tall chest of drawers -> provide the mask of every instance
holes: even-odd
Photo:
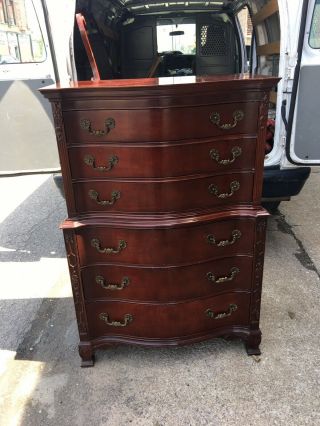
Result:
[[[259,321],[266,221],[267,213],[260,205],[261,195],[265,137],[269,92],[278,79],[259,76],[219,76],[209,77],[121,80],[73,83],[48,87],[40,91],[51,101],[69,218],[62,223],[80,339],[79,350],[83,366],[93,365],[95,349],[121,343],[154,346],[175,346],[220,336],[227,337],[237,336],[244,340],[248,354],[258,354],[261,337]]]

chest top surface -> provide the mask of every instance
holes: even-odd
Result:
[[[47,87],[40,90],[46,98],[71,98],[80,96],[83,97],[111,97],[115,94],[119,96],[145,96],[146,94],[165,95],[179,95],[200,93],[204,94],[206,93],[258,91],[270,90],[280,80],[277,78],[258,75],[254,76],[247,74],[237,74],[233,75],[197,76],[155,78],[90,81],[72,81],[64,83],[62,82]]]

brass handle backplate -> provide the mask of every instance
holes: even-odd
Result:
[[[110,200],[100,200],[99,197],[99,193],[95,190],[91,189],[88,193],[89,197],[93,200],[98,204],[102,206],[109,206],[114,205],[117,200],[119,199],[121,194],[120,191],[112,191]]]
[[[110,321],[108,313],[100,313],[99,318],[107,324],[107,325],[115,327],[124,327],[129,325],[133,320],[133,316],[130,314],[125,314],[122,322],[120,321]]]
[[[99,275],[97,276],[96,277],[96,283],[100,285],[101,285],[102,288],[109,290],[121,290],[128,286],[130,282],[129,278],[127,277],[123,277],[120,284],[106,283],[106,281],[104,277]]]
[[[101,248],[101,244],[99,240],[95,238],[91,240],[91,246],[95,248],[99,253],[104,254],[118,254],[127,247],[127,245],[126,241],[122,240],[119,241],[119,243],[118,248]]]
[[[115,129],[115,120],[112,118],[107,118],[105,121],[105,130],[100,130],[92,129],[91,122],[89,119],[84,118],[80,120],[80,125],[81,129],[86,130],[92,135],[95,136],[102,136],[107,135],[114,127]]]
[[[215,314],[210,308],[205,311],[206,316],[207,316],[212,319],[216,320],[218,319],[222,319],[231,316],[233,312],[235,312],[238,308],[239,307],[235,304],[231,304],[230,303],[229,308],[227,311]]]
[[[237,181],[232,181],[230,184],[230,192],[228,193],[219,193],[219,190],[217,186],[213,184],[210,184],[208,188],[210,194],[214,195],[219,198],[222,199],[228,198],[232,196],[237,191],[240,189],[240,183]]]
[[[212,245],[216,245],[218,247],[222,247],[232,245],[239,239],[240,239],[242,235],[240,231],[238,230],[233,230],[231,234],[232,237],[231,240],[221,240],[217,242],[214,236],[214,235],[211,234],[207,235],[206,240],[207,238],[208,243]]]
[[[242,153],[242,149],[238,146],[234,146],[231,150],[232,158],[228,159],[220,159],[220,154],[218,150],[213,148],[214,149],[211,149],[209,154],[211,159],[216,161],[219,164],[224,165],[228,165],[233,163]]]
[[[89,166],[90,166],[95,170],[100,172],[104,172],[111,171],[113,167],[117,164],[119,160],[117,156],[115,155],[111,155],[108,160],[108,165],[106,166],[96,166],[95,160],[94,156],[90,155],[86,155],[84,158],[84,163]]]
[[[243,120],[244,116],[244,112],[241,110],[237,110],[232,113],[233,118],[233,122],[231,123],[220,124],[221,118],[219,113],[215,112],[211,113],[210,117],[210,121],[214,124],[219,128],[223,130],[229,130],[235,128],[239,121]]]
[[[230,275],[228,276],[224,276],[217,278],[215,276],[212,272],[209,272],[205,275],[207,275],[207,278],[210,282],[220,284],[218,283],[223,283],[228,282],[233,280],[240,271],[239,268],[235,267],[232,267],[230,270]]]

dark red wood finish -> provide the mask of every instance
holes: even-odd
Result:
[[[93,80],[98,81],[100,80],[100,76],[98,68],[95,59],[87,33],[86,22],[84,17],[81,13],[77,13],[76,16],[76,20],[77,24],[83,44],[89,61],[93,76]]]
[[[160,212],[181,212],[198,210],[239,203],[248,204],[252,203],[252,189],[254,176],[252,172],[243,172],[224,175],[217,175],[206,177],[191,177],[152,181],[148,180],[98,180],[74,183],[76,210],[78,214],[101,212],[149,213]],[[94,199],[89,195],[95,190],[96,195]],[[232,189],[232,183],[238,184],[237,189]],[[102,206],[101,202],[113,203]],[[113,191],[117,192],[117,197],[113,196]],[[225,198],[219,198],[226,194]]]
[[[157,144],[138,143],[128,144],[94,144],[70,147],[68,153],[71,167],[72,179],[77,180],[84,178],[147,178],[166,178],[176,176],[185,176],[194,174],[246,170],[254,170],[255,162],[256,138],[246,137],[242,138],[226,137],[222,139],[207,139],[193,140],[186,142],[176,142]],[[88,156],[95,160],[93,165],[88,164]],[[219,159],[215,160],[213,149],[219,153]],[[238,147],[242,150],[240,155],[233,154]],[[220,163],[229,159],[229,164]]]
[[[259,354],[260,335],[259,320],[266,220],[266,213],[260,206],[265,136],[269,91],[278,80],[274,78],[242,76],[203,77],[74,82],[41,90],[52,103],[69,218],[63,224],[71,280],[80,338],[79,351],[83,366],[92,366],[95,349],[116,343],[141,344],[149,346],[169,346],[190,343],[217,336],[238,336],[245,340],[248,354]],[[112,191],[121,191],[113,206],[102,207],[88,196],[89,189],[99,191],[99,200],[108,200]],[[231,195],[218,198],[207,191],[210,184],[217,185],[218,194],[230,192],[230,182],[238,180],[241,186]],[[218,150],[220,160],[233,160],[221,164],[209,156],[212,149]],[[242,149],[241,155],[231,158],[234,145]],[[245,113],[241,119],[234,119],[235,110]],[[218,319],[208,318],[206,309],[210,309]],[[132,320],[124,324],[124,314],[132,314]],[[107,314],[108,325],[98,316],[102,313]],[[101,253],[106,247],[119,253]],[[208,280],[208,272],[213,280],[226,279],[219,283]],[[108,170],[99,171],[93,167],[106,166]],[[219,113],[218,124],[213,114]]]
[[[98,110],[78,111],[66,111],[64,114],[67,143],[114,142],[139,142],[168,141],[226,135],[243,134],[255,135],[257,128],[258,111],[259,103],[239,103],[186,107],[164,108],[122,110]],[[244,117],[235,127],[226,131],[211,122],[210,118],[214,112],[221,114],[221,124],[229,124],[234,122],[233,113],[239,110],[243,111]],[[90,121],[93,130],[105,131],[105,121],[111,118],[115,121],[115,126],[105,135],[97,136],[80,127],[81,120],[85,119]]]
[[[251,290],[251,283],[252,257],[247,255],[236,255],[236,256],[202,262],[184,266],[161,267],[151,266],[121,265],[110,263],[98,263],[81,268],[81,273],[84,291],[84,298],[89,299],[109,299],[126,300],[170,302],[214,295],[237,290]]]
[[[145,96],[151,90],[171,97],[178,94],[184,94],[188,95],[199,93],[206,94],[214,92],[223,95],[226,102],[232,95],[246,94],[247,96],[252,92],[260,93],[271,88],[278,83],[279,78],[272,77],[261,75],[239,74],[229,74],[225,75],[213,75],[197,76],[129,79],[90,81],[65,81],[40,89],[40,92],[49,98],[65,96],[72,98],[74,95],[77,99],[80,97],[89,97],[95,100],[98,98],[105,98],[105,91],[113,95],[121,97],[123,93],[138,93],[143,92]]]
[[[185,302],[166,304],[153,303],[153,304],[133,302],[103,301],[86,304],[86,310],[88,314],[88,320],[90,336],[93,338],[110,335],[135,336],[139,338],[156,338],[167,339],[179,336],[185,336],[199,332],[210,330],[232,324],[232,325],[245,326],[249,325],[249,313],[247,308],[250,298],[250,294],[244,292],[240,293],[230,293],[213,297]],[[127,326],[119,327],[108,325],[98,317],[102,313],[108,314],[110,318],[110,322],[115,321],[123,322],[123,319],[126,314],[132,315],[133,319]],[[237,310],[224,318],[218,319],[209,318],[206,313],[206,309],[210,309],[216,314],[228,312],[230,304],[236,304]]]
[[[175,228],[155,229],[150,228],[142,230],[100,226],[87,226],[76,231],[77,243],[81,265],[89,265],[96,262],[110,262],[120,264],[151,265],[159,266],[184,264],[239,254],[252,254],[254,249],[253,245],[255,226],[255,220],[240,218],[201,225]],[[101,249],[108,248],[118,249],[120,240],[125,241],[126,247],[116,254],[99,253],[91,243],[94,238],[99,240]],[[217,244],[208,243],[208,236],[213,236]],[[233,237],[233,232],[240,231],[241,236],[237,238]],[[231,242],[223,246],[218,245],[222,240]]]

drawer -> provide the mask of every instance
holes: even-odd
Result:
[[[107,262],[117,264],[126,264],[163,266],[195,263],[215,258],[220,258],[237,254],[251,254],[253,250],[253,245],[255,226],[255,219],[233,219],[193,226],[193,225],[175,228],[151,229],[138,229],[118,228],[110,226],[87,226],[77,230],[77,240],[80,262],[82,266],[94,263]]]
[[[118,144],[79,146],[69,148],[69,155],[72,179],[115,177],[139,177],[144,178],[182,176],[195,174],[236,170],[254,170],[255,164],[256,138],[247,137],[238,139],[230,138],[219,141],[207,140],[203,142],[197,142],[175,143],[163,145],[149,145]]]
[[[230,293],[209,298],[170,304],[161,304],[133,303],[116,301],[87,303],[86,308],[91,339],[106,335],[115,335],[132,336],[144,338],[167,339],[191,335],[212,330],[230,325],[237,326],[243,326],[248,325],[249,315],[250,293]]]
[[[143,267],[106,264],[91,265],[83,268],[81,274],[85,299],[128,299],[133,300],[166,302],[183,300],[213,295],[234,290],[250,290],[251,285],[252,257],[248,256],[236,256],[232,257],[181,267]]]
[[[121,110],[112,109],[108,110],[93,110],[64,111],[65,132],[68,143],[126,142],[171,141],[183,139],[202,138],[214,136],[242,134],[256,134],[259,102],[250,102],[248,103],[230,103],[202,106],[166,108],[160,108]]]
[[[78,182],[74,183],[76,209],[79,214],[99,212],[110,212],[133,213],[172,212],[189,211],[241,203],[252,203],[254,174],[250,172],[243,172],[203,177],[175,178],[164,180],[100,180]]]

